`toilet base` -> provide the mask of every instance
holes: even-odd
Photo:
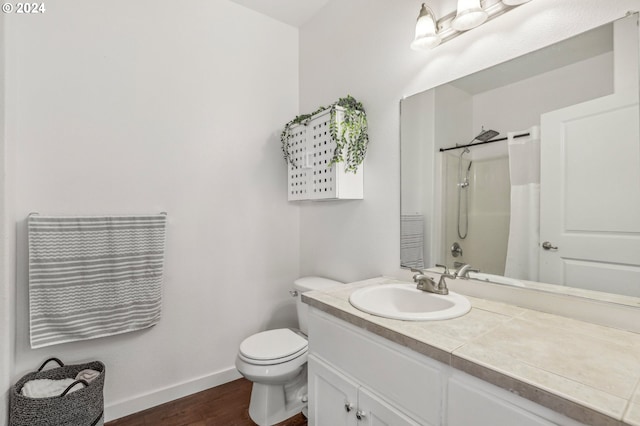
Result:
[[[257,383],[253,382],[249,411],[250,418],[259,426],[269,426],[274,425],[296,415],[304,410],[307,405],[306,367],[303,375],[301,373],[294,381],[285,385],[272,385]]]

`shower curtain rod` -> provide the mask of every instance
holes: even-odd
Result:
[[[504,141],[508,139],[507,137],[502,137],[504,138],[498,138],[483,142],[473,143],[463,145],[459,145],[452,147],[444,148],[440,148],[438,151],[443,152],[451,150],[460,149],[474,146],[479,145],[487,144],[495,142]],[[524,133],[522,134],[514,135],[514,138],[518,138],[528,136],[531,134],[529,133]]]

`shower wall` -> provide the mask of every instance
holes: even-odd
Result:
[[[458,176],[459,152],[446,155],[444,169],[446,214],[445,239],[446,263],[450,268],[454,266],[454,262],[468,263],[486,273],[503,275],[505,266],[510,216],[510,191],[509,164],[507,155],[485,157],[480,146],[463,156],[462,170],[466,172],[470,159],[472,163],[470,174],[470,185],[462,191],[461,200],[464,204],[464,191],[468,191],[468,230],[466,239],[459,238],[457,230],[458,194]],[[454,257],[449,249],[455,241],[459,243],[463,251],[462,256]],[[460,215],[461,226],[464,227],[464,207]]]
[[[434,222],[434,235],[426,237],[431,241],[433,257],[430,267],[437,263],[454,264],[450,261],[451,255],[449,249],[452,243],[450,235],[457,235],[455,227],[451,232],[453,222],[448,218],[456,204],[451,204],[450,198],[457,196],[450,188],[450,183],[455,181],[457,174],[457,159],[460,151],[456,150],[438,154],[434,170],[435,178],[433,195],[435,199],[444,201],[437,204],[433,210]],[[472,124],[473,120],[472,111],[472,95],[456,87],[449,85],[443,85],[435,89],[435,123],[435,149],[444,148],[460,143],[464,143],[470,139],[469,135],[473,133]],[[455,163],[446,160],[451,155]]]
[[[458,237],[457,230],[458,185],[459,150],[454,150],[443,153],[443,187],[444,215],[443,219],[444,223],[444,235],[443,254],[446,264],[449,268],[453,268],[455,262],[469,263],[466,258],[471,254],[466,244],[470,238],[468,234],[466,239],[462,240]],[[463,247],[463,254],[456,257],[453,256],[450,249],[454,242],[458,242]],[[463,167],[468,167],[468,160],[463,159]],[[471,191],[471,184],[466,190]],[[471,193],[468,197],[471,198]]]
[[[475,160],[472,166],[472,175],[470,185],[471,190],[469,196],[469,235],[467,244],[470,250],[469,263],[485,273],[504,275],[510,219],[510,186],[508,157],[504,157]]]

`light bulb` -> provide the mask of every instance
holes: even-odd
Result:
[[[458,0],[458,4],[456,17],[452,20],[451,24],[452,28],[458,31],[466,31],[482,24],[487,20],[488,14],[480,7],[480,0]]]
[[[437,33],[436,22],[433,12],[423,3],[416,23],[415,37],[413,42],[411,44],[411,48],[415,50],[424,50],[432,48],[436,46],[440,43],[441,39]]]

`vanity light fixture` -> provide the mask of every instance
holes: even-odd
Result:
[[[438,19],[430,8],[424,3],[422,4],[416,25],[415,37],[410,47],[415,50],[429,50],[440,44],[450,40],[465,32],[499,16],[520,5],[528,2],[531,0],[458,0],[456,11]]]
[[[413,42],[411,44],[411,48],[415,50],[423,50],[432,48],[438,45],[441,41],[441,39],[437,32],[435,15],[432,10],[423,3],[416,23],[415,37]]]
[[[476,27],[482,24],[487,20],[488,16],[487,12],[482,9],[480,5],[480,0],[458,0],[456,17],[451,22],[451,26],[457,31],[466,31]]]

